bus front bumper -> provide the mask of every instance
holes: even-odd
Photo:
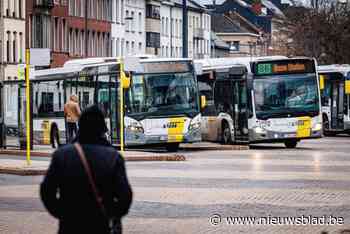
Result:
[[[190,131],[182,135],[147,135],[142,133],[138,133],[126,132],[125,137],[125,142],[127,146],[148,145],[158,144],[177,143],[191,143],[200,142],[201,140],[201,132],[199,128],[198,130],[196,130]]]
[[[322,136],[322,132],[321,130],[313,131],[315,130],[310,130],[310,135],[308,136],[301,136],[303,137],[298,136],[296,132],[285,132],[267,131],[260,133],[258,133],[251,129],[250,131],[249,129],[249,141],[252,143],[256,142],[257,143],[261,142],[262,143],[285,142],[283,141],[290,140],[297,140],[306,139],[321,138]]]

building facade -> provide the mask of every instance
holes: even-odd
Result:
[[[2,0],[0,3],[0,9],[1,13],[0,20],[0,69],[1,79],[11,80],[13,79],[17,79],[18,75],[18,65],[25,62],[25,0]]]
[[[124,17],[125,25],[125,31],[124,33],[125,37],[124,52],[125,50],[124,56],[139,54],[145,54],[146,41],[145,24],[145,17],[146,5],[145,0],[125,0],[125,7],[124,5],[125,11]]]
[[[125,49],[124,51],[125,43],[125,0],[113,0],[112,5],[112,12],[111,33],[111,42],[112,56],[117,57],[121,57],[125,55]]]
[[[157,0],[148,0],[146,3],[146,53],[161,57],[182,57],[183,53],[183,23],[182,0],[165,0],[161,1]],[[189,0],[188,3],[188,24],[187,28],[188,32],[188,54],[190,58],[205,58],[210,57],[210,46],[211,42],[210,37],[210,33],[211,29],[210,24],[210,17],[207,12],[205,7],[193,1]]]
[[[100,56],[112,56],[111,43],[112,0],[27,0],[26,15],[26,48],[46,48],[50,49],[51,56],[50,67],[57,67],[62,66],[68,59],[78,58]]]

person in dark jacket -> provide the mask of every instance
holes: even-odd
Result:
[[[51,163],[46,176],[42,182],[40,192],[43,203],[51,215],[59,220],[59,234],[72,233],[96,233],[100,234],[109,233],[109,221],[101,210],[95,197],[82,163],[76,150],[72,144],[70,144],[60,148],[53,153]],[[75,142],[80,143],[85,154],[95,180],[95,183],[103,200],[104,207],[109,218],[113,218],[120,228],[119,232],[121,232],[121,218],[128,213],[132,200],[132,191],[128,181],[123,158],[119,154],[110,144],[105,137],[107,130],[103,114],[97,106],[93,106],[86,109],[83,112],[79,121],[79,130]]]

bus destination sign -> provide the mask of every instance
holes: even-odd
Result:
[[[191,71],[191,65],[189,61],[175,61],[171,62],[167,61],[168,62],[147,62],[142,64],[144,68],[144,73],[157,73],[182,72],[187,72]]]
[[[254,73],[257,75],[278,75],[282,74],[303,73],[311,73],[315,72],[314,60],[303,60],[297,59],[299,60],[287,60],[263,62],[259,62],[255,64],[254,65]]]

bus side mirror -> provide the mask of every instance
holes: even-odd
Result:
[[[122,72],[121,77],[121,84],[123,89],[127,89],[130,88],[130,77],[129,77],[124,73],[126,72]]]
[[[324,75],[320,75],[319,78],[319,82],[320,90],[323,90],[324,88]]]
[[[204,109],[207,105],[206,96],[204,95],[202,95],[200,101],[201,110],[202,109]]]

